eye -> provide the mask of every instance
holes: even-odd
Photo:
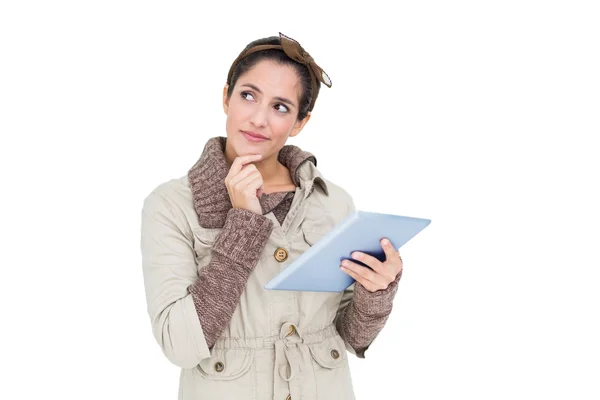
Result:
[[[281,107],[278,111],[282,113],[288,113],[289,111],[289,109],[284,104],[280,103],[279,103],[275,105],[276,109],[278,108],[276,107]]]
[[[249,99],[245,96],[250,96],[252,99],[253,101],[254,99],[253,95],[249,92],[246,91],[242,92],[241,93],[241,97],[247,100]]]

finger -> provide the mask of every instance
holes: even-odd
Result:
[[[239,186],[243,192],[249,195],[258,196],[258,191],[263,185],[263,180],[260,174],[257,176],[250,176],[241,182],[240,181]]]
[[[256,175],[261,175],[254,165],[248,165],[241,170],[237,175],[230,177],[226,184],[230,187],[237,187],[238,184],[249,177],[252,177]]]
[[[357,274],[357,273],[350,269],[348,269],[342,266],[341,269],[342,271],[350,276],[356,281],[362,285],[366,289],[371,292],[378,290],[370,281]]]
[[[257,167],[253,164],[245,164],[237,173],[231,168],[225,179],[226,185],[231,185],[232,181],[234,183],[239,182],[239,181],[253,172],[258,171]]]
[[[365,264],[375,271],[379,273],[383,273],[383,263],[376,258],[368,254],[356,251],[351,254],[352,258]]]
[[[391,242],[387,238],[383,238],[381,241],[381,245],[386,255],[386,261],[389,261],[394,262],[399,258],[398,253],[398,252]]]
[[[252,176],[255,178],[248,184],[253,188],[254,191],[255,187],[257,189],[253,193],[259,198],[261,197],[264,190],[264,180],[262,175],[255,165],[251,164],[244,167],[249,169],[252,167],[256,172],[256,174],[251,174],[248,176]],[[255,182],[258,180],[258,183]],[[255,177],[253,176],[255,175],[257,176]]]
[[[229,172],[232,176],[236,175],[242,170],[243,166],[251,162],[253,162],[257,161],[262,158],[262,154],[250,154],[252,155],[247,155],[238,157],[234,160],[230,168]]]
[[[371,282],[371,284],[377,287],[382,288],[387,287],[388,283],[388,279],[384,276],[375,272],[368,268],[364,267],[349,260],[342,260],[342,266],[352,271],[363,278],[367,281]]]

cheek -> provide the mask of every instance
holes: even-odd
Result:
[[[247,121],[250,117],[250,112],[248,108],[234,102],[235,103],[231,103],[227,115],[227,125],[228,127],[233,125],[242,123]]]
[[[294,122],[292,118],[282,118],[274,116],[270,121],[271,130],[273,134],[279,137],[286,137],[289,133],[293,127]]]

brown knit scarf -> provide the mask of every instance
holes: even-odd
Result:
[[[216,136],[208,140],[199,159],[188,172],[188,179],[192,192],[194,207],[198,216],[199,224],[205,228],[223,228],[228,211],[233,207],[224,181],[229,171],[229,168],[225,156],[226,137]],[[313,154],[302,150],[298,147],[293,145],[285,145],[278,154],[278,161],[289,169],[292,180],[297,187],[300,183],[297,174],[298,168],[304,161],[311,161],[316,167],[317,161]],[[274,210],[281,204],[285,202],[290,203],[294,195],[294,191],[288,192],[276,192],[262,195],[260,199],[261,207],[264,214]]]

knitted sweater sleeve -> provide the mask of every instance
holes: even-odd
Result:
[[[344,341],[348,351],[360,358],[365,358],[365,352],[383,328],[392,310],[394,298],[398,289],[398,284],[403,271],[400,271],[395,280],[386,289],[373,292],[368,291],[358,282],[354,282],[344,293],[334,320],[337,330]],[[356,208],[351,198],[348,204],[348,213],[353,212]]]
[[[188,287],[209,349],[213,347],[217,339],[230,322],[249,277],[259,261],[260,255],[267,243],[273,228],[273,222],[266,217],[243,209],[233,208],[229,211],[224,225],[212,248],[212,255],[210,263],[200,270],[198,279]]]
[[[341,336],[345,341],[347,349],[360,358],[365,358],[365,352],[376,337],[383,328],[392,310],[393,304],[393,300],[396,294],[402,271],[400,271],[394,282],[390,283],[387,289],[374,292],[370,292],[363,287],[359,282],[355,282],[344,294],[342,301],[335,320],[336,327]]]

